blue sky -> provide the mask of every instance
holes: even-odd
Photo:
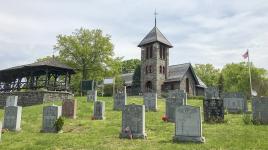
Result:
[[[1,0],[0,11],[0,69],[33,62],[38,58],[52,55],[53,46],[56,42],[56,36],[60,34],[70,34],[76,29],[82,27],[91,29],[98,28],[102,29],[105,34],[111,35],[114,46],[115,56],[124,56],[124,59],[140,58],[140,49],[136,46],[143,38],[154,26],[154,10],[156,9],[159,15],[157,17],[157,26],[166,37],[174,46],[170,51],[170,65],[189,62],[193,64],[198,64],[211,63],[220,69],[227,63],[244,61],[241,55],[248,49],[250,50],[250,56],[255,66],[268,69],[268,0],[229,0],[220,1],[210,0],[176,0],[172,1],[164,0],[97,0],[93,1],[89,0],[11,0],[6,1]]]

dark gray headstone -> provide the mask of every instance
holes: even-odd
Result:
[[[98,101],[94,102],[94,119],[97,120],[101,120],[105,119],[105,102],[101,101]]]
[[[120,138],[142,138],[142,139],[146,138],[145,127],[145,106],[143,105],[139,105],[131,104],[125,106],[122,111],[122,129],[120,134]]]
[[[252,100],[252,110],[253,120],[256,122],[258,122],[262,124],[268,124],[268,97],[254,97]]]
[[[232,93],[224,93],[223,95],[224,107],[228,112],[232,113],[247,112],[247,104],[246,97],[241,93],[236,92]]]
[[[207,122],[223,122],[224,120],[224,112],[223,99],[206,99],[203,101],[204,117],[204,121]]]
[[[144,93],[143,97],[144,99],[144,103],[146,111],[157,111],[157,93]]]
[[[176,113],[175,111],[176,116],[175,123],[175,135],[173,138],[174,141],[185,142],[205,142],[205,138],[202,135],[202,125],[201,112],[200,107],[186,106],[180,106],[176,108]]]
[[[42,128],[42,132],[57,132],[55,125],[55,123],[57,120],[62,114],[62,107],[60,106],[47,106],[43,107],[43,119]]]
[[[88,91],[87,92],[87,102],[93,101],[93,102],[97,101],[97,90],[90,90]]]
[[[113,109],[116,110],[122,110],[124,106],[125,106],[127,102],[127,98],[126,87],[125,87],[122,89],[117,91],[117,92],[114,97],[114,102]]]
[[[6,106],[17,106],[18,98],[18,96],[17,96],[11,95],[13,96],[8,96],[6,100]]]
[[[205,99],[219,99],[219,92],[218,88],[214,87],[209,87],[205,89]]]
[[[181,106],[186,105],[187,101],[187,95],[185,91],[183,90],[173,90],[168,92],[168,98],[166,100],[166,114],[165,112],[167,119],[167,121],[171,122],[175,122],[175,111],[178,106]]]
[[[7,106],[9,107],[5,107],[4,121],[3,128],[13,131],[17,131],[21,130],[21,121],[22,107],[20,106]]]

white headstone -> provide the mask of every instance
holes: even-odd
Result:
[[[9,107],[5,107],[4,121],[3,128],[7,129],[11,131],[19,131],[21,128],[21,121],[22,107],[20,106],[7,106]]]
[[[87,92],[87,102],[93,101],[93,102],[97,101],[97,90],[90,90],[88,91]]]
[[[114,102],[113,109],[116,110],[122,110],[124,106],[125,106],[127,102],[127,98],[126,87],[125,87],[122,89],[117,91],[117,92],[114,97]]]
[[[205,138],[202,135],[202,124],[200,107],[186,106],[180,106],[176,108],[175,130],[175,135],[173,138],[174,141],[179,141],[184,142],[188,141],[197,142],[205,142]]]
[[[18,96],[11,95],[13,96],[8,96],[6,100],[6,106],[17,106]]]

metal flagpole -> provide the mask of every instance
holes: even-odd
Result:
[[[249,55],[249,50],[247,50],[248,54],[248,69],[249,73],[250,85],[250,93],[252,97],[252,91],[253,93],[252,89],[253,91],[252,87],[252,83],[251,74],[251,67]]]

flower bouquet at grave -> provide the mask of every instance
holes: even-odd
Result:
[[[168,118],[165,114],[163,117],[162,115],[162,120],[165,122],[169,121],[168,120]]]

